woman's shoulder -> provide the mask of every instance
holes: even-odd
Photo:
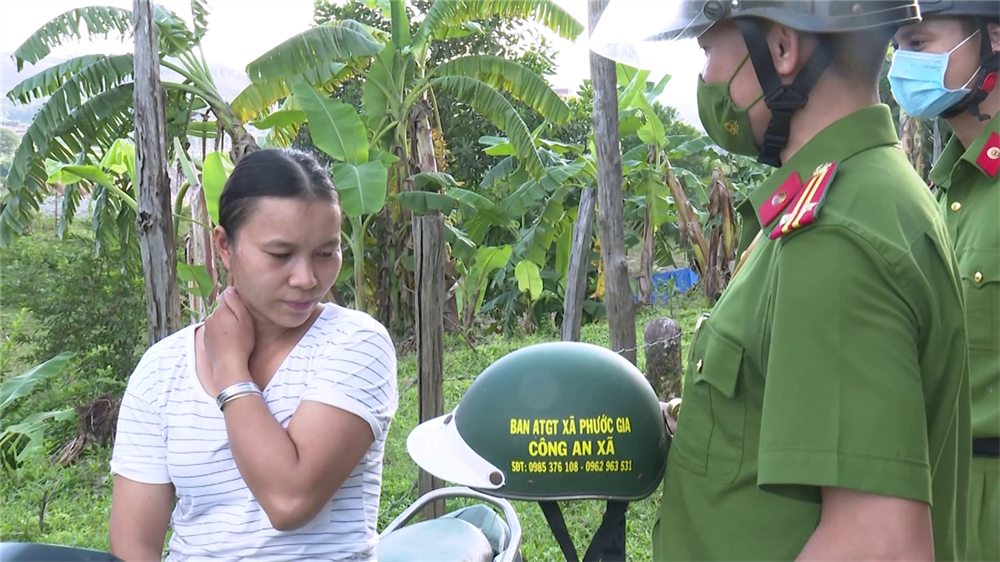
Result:
[[[149,346],[143,354],[129,378],[129,387],[144,388],[162,383],[174,378],[186,369],[192,347],[194,331],[199,324],[191,324],[161,339]]]
[[[387,345],[393,348],[393,343],[390,335],[382,323],[370,315],[362,311],[348,308],[332,303],[324,303],[324,310],[317,320],[315,325],[319,332],[327,341],[340,342],[368,337],[373,337],[382,341]]]

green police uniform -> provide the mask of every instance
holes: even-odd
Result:
[[[931,503],[936,557],[941,560],[963,559],[970,448],[969,386],[960,272],[953,256],[946,227],[931,194],[897,147],[898,140],[888,108],[879,104],[844,117],[820,132],[754,192],[741,208],[747,237],[761,236],[709,315],[702,318],[691,345],[681,408],[664,478],[662,501],[654,528],[654,560],[794,560],[816,528],[821,516],[821,487],[832,486]]]
[[[956,137],[951,140],[931,171],[931,182],[935,186],[959,264],[965,294],[972,401],[972,433],[975,440],[970,485],[969,560],[1000,560],[1000,461],[990,449],[1000,437],[1000,172],[1000,114],[993,117],[988,126],[966,150]]]

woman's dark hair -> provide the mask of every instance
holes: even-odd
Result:
[[[219,224],[231,239],[235,239],[240,228],[253,211],[257,200],[263,197],[271,197],[324,200],[339,205],[339,199],[329,174],[314,157],[303,151],[284,148],[268,148],[255,151],[247,155],[238,163],[224,186],[219,203]]]

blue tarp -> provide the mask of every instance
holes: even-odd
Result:
[[[654,273],[652,281],[653,283],[651,299],[653,303],[658,301],[665,302],[669,300],[669,293],[672,284],[674,290],[681,294],[685,293],[698,281],[699,277],[691,268],[684,268]],[[638,277],[633,279],[638,283]],[[638,297],[635,298],[637,303]]]

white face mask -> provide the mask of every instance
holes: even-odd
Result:
[[[953,90],[946,88],[944,81],[951,54],[977,34],[978,30],[950,50],[940,54],[898,50],[894,53],[893,60],[888,76],[893,94],[900,106],[908,115],[919,118],[932,118],[936,117],[970,93],[969,85],[975,77],[978,69],[961,88]]]

